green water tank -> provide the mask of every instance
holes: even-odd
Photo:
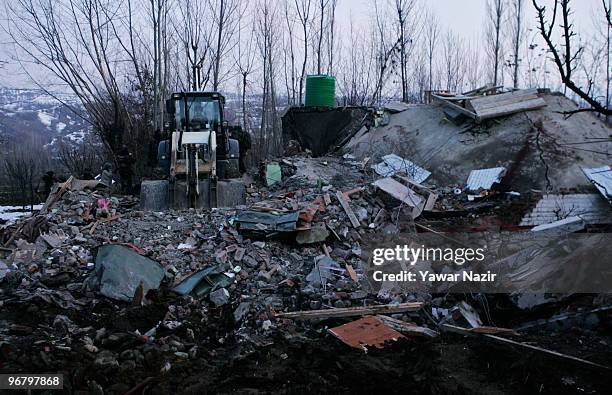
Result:
[[[334,107],[336,103],[335,100],[335,84],[336,80],[335,77],[326,75],[307,75],[306,80],[305,105],[306,106]]]

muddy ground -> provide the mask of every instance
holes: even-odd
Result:
[[[0,320],[11,320],[19,316],[21,324],[35,328],[31,335],[18,337],[19,342],[2,345],[1,373],[64,373],[65,393],[99,393],[102,387],[107,394],[138,393],[156,394],[173,393],[298,393],[312,392],[359,393],[420,393],[443,394],[468,393],[484,394],[535,393],[607,393],[612,380],[610,373],[508,346],[501,346],[484,339],[447,334],[430,341],[403,340],[383,349],[372,349],[366,352],[350,348],[327,333],[326,328],[349,321],[338,319],[308,324],[277,322],[277,333],[271,338],[240,330],[232,320],[229,306],[202,315],[197,301],[183,303],[182,308],[193,309],[180,328],[158,333],[159,345],[151,345],[132,333],[136,330],[143,334],[164,317],[172,300],[161,292],[148,295],[155,304],[141,307],[120,306],[103,299],[94,307],[68,313],[68,318],[81,328],[91,327],[90,332],[105,328],[107,333],[97,340],[101,346],[119,356],[118,365],[103,366],[95,359],[101,356],[85,351],[80,344],[72,344],[70,352],[55,348],[45,335],[53,328],[55,315],[67,312],[47,307],[43,310],[34,304],[5,304],[0,313]],[[523,333],[518,340],[590,360],[603,365],[612,366],[610,328],[601,327],[594,331],[576,328],[561,332],[534,329]],[[195,343],[199,346],[194,359],[171,358],[165,350],[189,348]],[[137,365],[125,362],[134,355],[145,360]],[[190,342],[184,341],[188,328],[195,334]],[[504,323],[511,323],[513,318],[508,314]]]

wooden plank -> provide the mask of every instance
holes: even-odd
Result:
[[[432,93],[432,97],[433,97],[441,102],[442,104],[454,109],[460,112],[473,119],[477,119],[477,118],[476,114],[462,107],[447,100],[443,97],[433,94]]]
[[[595,368],[599,370],[611,371],[610,367],[572,356],[524,343],[515,341],[494,335],[490,334],[479,333],[476,335],[481,336],[499,343],[505,344],[538,352],[551,356],[562,359],[585,365],[588,367]],[[473,335],[477,333],[467,329],[447,324],[442,324],[441,328],[450,332],[466,335]]]
[[[434,207],[439,195],[431,189],[421,185],[421,184],[415,182],[409,178],[403,176],[395,173],[394,177],[401,180],[415,188],[418,192],[422,194],[426,194],[427,196],[426,202],[423,209],[425,211],[431,211]]]
[[[324,201],[327,206],[331,204],[331,198],[329,194],[327,193],[326,193],[323,195]]]
[[[498,101],[489,103],[479,104],[474,104],[470,102],[466,102],[466,106],[478,114],[493,109],[512,104],[517,103],[524,102],[530,100],[537,99],[539,95],[535,94],[530,95],[515,97],[509,97],[505,99]]]
[[[438,337],[439,333],[433,330],[426,327],[422,327],[390,317],[382,315],[377,315],[376,318],[377,318],[386,325],[395,330],[405,335],[410,335],[429,338],[433,338]]]
[[[359,282],[357,274],[351,264],[346,264],[346,269],[349,276],[353,281],[353,282],[357,283]]]
[[[351,223],[354,228],[359,228],[360,224],[354,213],[351,208],[346,197],[341,191],[337,191],[336,196],[338,199],[342,207],[348,216]]]
[[[417,311],[423,307],[424,303],[420,302],[413,302],[409,303],[391,304],[381,305],[377,305],[358,307],[338,308],[319,310],[311,310],[291,312],[281,313],[276,313],[276,317],[303,320],[334,318],[369,315],[390,314]]]
[[[479,107],[483,107],[489,104],[496,103],[506,100],[520,97],[529,96],[536,94],[537,96],[537,89],[526,89],[517,91],[504,93],[494,95],[484,96],[473,98],[469,100],[470,103],[474,108]]]
[[[402,202],[411,207],[420,207],[424,203],[424,199],[406,186],[397,181],[390,177],[387,177],[376,181],[372,184],[394,198]]]
[[[478,113],[478,117],[482,120],[494,118],[530,110],[533,110],[544,107],[548,104],[541,98],[531,100],[517,103],[489,110],[488,112]]]

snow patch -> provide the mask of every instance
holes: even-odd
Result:
[[[30,214],[29,205],[24,210],[22,206],[0,206],[0,220],[3,220],[10,224],[14,222],[18,219],[22,217],[26,216]],[[34,211],[40,210],[42,208],[42,204],[38,204],[33,206]]]
[[[56,124],[56,129],[58,133],[60,133],[64,130],[67,125],[66,124],[62,122],[58,122],[57,126]]]
[[[45,126],[50,127],[52,122],[54,118],[52,115],[40,110],[38,110],[37,114],[40,121],[40,122],[44,124]]]

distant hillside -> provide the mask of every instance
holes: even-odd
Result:
[[[53,150],[61,139],[75,143],[82,142],[84,138],[91,130],[90,125],[52,97],[35,90],[24,90],[0,88],[0,138],[2,142],[18,141],[26,134],[38,139],[49,148]],[[65,95],[62,99],[78,108],[79,104],[75,99]]]

